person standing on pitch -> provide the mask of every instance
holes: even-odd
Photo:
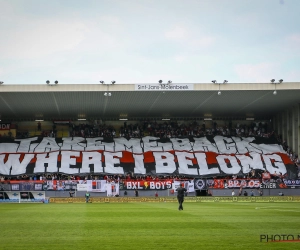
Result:
[[[187,193],[187,189],[185,188],[184,187],[184,183],[181,183],[179,187],[176,189],[177,193],[177,197],[179,205],[178,211],[179,210],[183,210],[183,206],[182,205],[184,201],[184,196],[186,191]]]
[[[86,201],[86,203],[88,203],[90,198],[90,195],[87,191],[85,195]]]

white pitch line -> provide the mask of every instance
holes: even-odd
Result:
[[[258,209],[273,210],[281,211],[294,212],[300,212],[300,211],[295,210],[283,209],[277,209],[280,208],[285,208],[283,207],[275,206],[272,206],[268,207],[257,207],[254,209]]]
[[[277,209],[272,209],[274,210],[283,211],[296,212],[300,212],[300,211],[295,210],[291,210]]]
[[[264,209],[277,208],[285,208],[281,206],[269,206],[267,207],[257,207],[254,209]]]

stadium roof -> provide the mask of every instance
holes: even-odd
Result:
[[[123,118],[130,120],[143,118],[197,119],[209,118],[216,119],[237,119],[254,118],[258,120],[268,119],[280,112],[288,109],[300,103],[300,82],[284,82],[280,84],[262,83],[253,83],[201,84],[177,84],[173,83],[169,85],[151,84],[89,84],[83,85],[67,84],[23,85],[12,85],[4,84],[0,85],[0,113],[2,121],[13,121],[41,119],[46,120],[77,120],[78,118],[112,120]],[[272,94],[276,87],[277,95]],[[220,89],[222,95],[217,95]],[[148,87],[153,88],[148,91]]]

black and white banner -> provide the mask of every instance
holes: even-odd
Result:
[[[4,191],[0,191],[0,203],[3,202],[43,202],[45,199],[45,192],[40,192],[30,191],[24,192],[26,191],[20,192]]]
[[[60,138],[44,138],[40,141],[37,137],[22,139],[15,139],[15,143],[0,143],[0,175],[14,175],[48,173],[83,174],[124,174],[130,172],[137,174],[149,174],[153,175],[174,174],[193,176],[220,176],[242,174],[247,174],[253,169],[262,171],[267,169],[271,174],[278,173],[287,174],[287,179],[295,179],[297,174],[294,164],[281,146],[273,139],[249,137],[245,138],[216,136],[196,138],[178,138],[162,139],[148,136],[141,139],[133,138],[129,140],[125,138],[117,138],[110,140],[101,137],[93,138],[70,137]]]

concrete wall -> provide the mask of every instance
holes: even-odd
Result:
[[[263,189],[263,196],[278,196],[279,192],[281,192],[286,196],[299,196],[300,194],[300,189]],[[213,196],[231,196],[232,190],[233,189],[212,189],[210,190]],[[46,197],[69,197],[69,191],[46,191]],[[158,195],[158,197],[176,197],[176,193],[174,194],[171,193],[170,190],[159,190],[161,191],[157,191]],[[150,191],[139,191],[139,197],[154,197],[156,191],[152,190]],[[106,197],[106,192],[104,193],[92,193],[91,191],[91,197]],[[77,191],[75,195],[77,197],[83,197],[85,196],[85,192],[81,191]],[[130,197],[134,197],[134,191],[132,190],[127,190],[127,196]],[[124,198],[124,193],[125,189],[120,191],[120,196]],[[187,196],[196,196],[196,192],[192,192],[194,193],[188,193]],[[255,196],[259,195],[257,190],[255,188],[254,191]],[[239,190],[239,189],[235,189],[235,193],[237,197]],[[250,195],[250,193],[251,189],[247,189],[248,195]]]
[[[284,195],[289,196],[299,196],[300,194],[300,189],[262,189],[263,193],[263,196],[278,196],[279,192],[282,192]],[[212,195],[215,196],[231,196],[232,192],[232,189],[211,189]],[[254,194],[255,196],[259,196],[258,191],[257,189],[253,189],[254,190]],[[239,189],[234,189],[236,197],[238,195],[239,191]],[[251,189],[243,189],[247,191],[249,197],[251,190]]]
[[[46,191],[46,197],[69,197],[69,191]],[[142,196],[149,197],[154,197],[156,191],[154,190],[150,190],[148,191],[139,191],[139,196],[142,197]],[[171,194],[170,190],[159,190],[158,192],[157,190],[158,196],[158,197],[163,196],[163,197],[168,196],[176,196],[175,194]],[[90,192],[92,198],[93,197],[105,197],[107,196],[106,192],[102,193]],[[82,191],[77,191],[76,193],[76,197],[84,197],[86,192]],[[127,196],[133,197],[135,196],[134,191],[135,190],[127,190]],[[119,195],[120,193],[120,196],[124,197],[124,194],[125,190],[120,190]],[[191,196],[195,196],[194,192],[190,194],[187,195]]]

